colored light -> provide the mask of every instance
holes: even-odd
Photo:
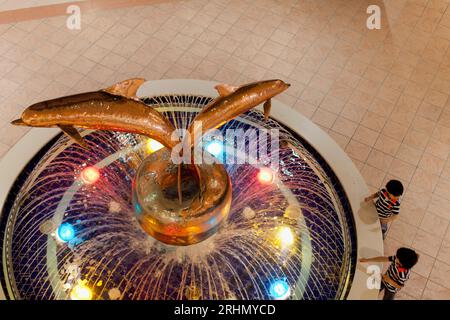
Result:
[[[280,279],[275,281],[270,285],[269,292],[272,298],[276,300],[283,300],[287,299],[290,295],[290,288],[287,282],[283,279]]]
[[[93,295],[91,289],[89,288],[81,282],[80,283],[73,287],[73,288],[70,294],[70,298],[73,300],[92,300]]]
[[[209,153],[218,158],[220,157],[223,152],[223,144],[220,142],[216,141],[212,141],[207,144],[206,149]]]
[[[87,184],[92,184],[96,183],[99,179],[100,177],[100,170],[94,167],[88,167],[82,171],[81,175],[81,179]]]
[[[74,227],[70,224],[69,223],[65,223],[60,225],[57,231],[58,238],[62,241],[64,242],[68,242],[75,238],[75,231]]]
[[[271,170],[267,168],[261,168],[257,176],[259,181],[264,184],[269,184],[273,182],[274,176],[272,170]]]
[[[278,241],[282,247],[287,247],[293,245],[295,241],[295,237],[290,227],[284,226],[285,227],[280,227],[277,233],[277,237]]]
[[[149,139],[147,142],[146,146],[148,154],[149,153],[153,153],[165,147],[164,146],[159,142],[153,139]]]

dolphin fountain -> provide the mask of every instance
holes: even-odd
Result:
[[[232,188],[231,181],[223,165],[219,163],[173,163],[172,151],[178,144],[190,149],[195,147],[196,140],[172,136],[175,129],[171,122],[161,114],[138,99],[135,93],[145,81],[142,77],[123,81],[103,90],[78,94],[40,102],[27,108],[19,119],[12,121],[13,125],[36,127],[58,127],[73,140],[85,148],[89,148],[76,128],[117,131],[140,134],[158,141],[165,147],[144,160],[138,171],[133,184],[133,202],[138,213],[137,218],[144,230],[159,241],[173,245],[190,245],[204,240],[212,235],[227,216],[230,209],[232,198]],[[209,130],[217,128],[264,102],[264,117],[268,119],[271,106],[270,99],[288,89],[290,85],[280,80],[266,80],[237,87],[229,85],[216,85],[219,96],[206,106],[194,119],[188,130],[188,136],[195,134],[196,123],[202,123],[202,130],[197,137],[201,137]]]

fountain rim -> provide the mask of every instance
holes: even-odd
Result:
[[[383,255],[383,243],[381,235],[381,230],[377,214],[373,206],[363,206],[363,199],[369,192],[367,185],[353,162],[337,143],[317,125],[297,111],[275,99],[272,99],[272,106],[271,117],[293,130],[312,146],[323,158],[331,168],[339,180],[346,194],[353,212],[353,217],[355,225],[356,238],[357,260],[365,256]],[[2,179],[0,186],[0,216],[8,195],[17,178],[28,163],[48,142],[60,133],[59,129],[49,129],[33,128],[12,147],[9,151],[0,161],[0,175]],[[189,94],[216,97],[217,93],[213,88],[220,83],[206,80],[182,79],[147,80],[138,90],[137,96],[141,97],[174,94]],[[365,269],[357,264],[347,298],[349,300],[358,300],[377,299],[378,290],[367,289],[367,280],[370,275],[366,273]],[[0,301],[7,298],[0,286]],[[377,263],[380,268],[382,268],[382,263]],[[262,106],[258,106],[258,110],[262,110]]]

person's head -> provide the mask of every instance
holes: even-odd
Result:
[[[419,256],[414,250],[407,248],[402,247],[397,250],[396,255],[397,258],[402,267],[409,269],[413,267],[418,261]]]
[[[389,194],[396,198],[397,198],[403,195],[404,188],[401,182],[397,180],[390,180],[386,185],[386,189]]]

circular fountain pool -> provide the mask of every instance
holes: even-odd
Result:
[[[248,132],[254,129],[278,129],[281,144],[269,147],[270,153],[280,155],[278,172],[261,163],[224,163],[233,186],[231,211],[212,236],[201,242],[188,246],[171,246],[155,240],[144,231],[138,222],[140,210],[132,200],[132,181],[142,161],[157,149],[152,141],[138,135],[110,132],[86,131],[82,134],[91,148],[88,152],[58,133],[34,155],[8,190],[2,213],[0,226],[2,255],[1,284],[8,299],[288,299],[346,299],[350,294],[356,271],[358,217],[355,225],[355,206],[334,170],[314,147],[293,129],[273,119],[266,121],[260,111],[251,111],[225,125],[219,130],[238,129]],[[211,95],[193,91],[186,94],[166,89],[170,82],[165,82],[159,92],[150,85],[143,88],[139,94],[147,104],[163,113],[179,128],[186,128],[195,115],[211,100]],[[223,161],[230,152],[244,158],[245,148],[239,148],[232,142],[219,146],[206,144],[205,148]]]

